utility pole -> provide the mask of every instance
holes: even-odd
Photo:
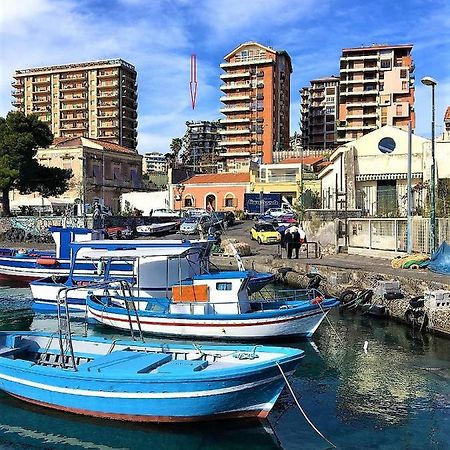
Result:
[[[412,126],[410,121],[408,124],[408,152],[407,175],[407,253],[410,254],[412,253]]]

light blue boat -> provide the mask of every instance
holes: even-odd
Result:
[[[283,347],[207,345],[201,347],[190,344],[149,344],[93,337],[80,337],[62,338],[63,334],[38,332],[0,332],[0,389],[13,396],[28,402],[50,408],[90,416],[131,421],[180,422],[227,418],[256,417],[263,418],[267,416],[283,389],[284,381],[281,371],[288,375],[293,373],[304,355],[301,350]]]

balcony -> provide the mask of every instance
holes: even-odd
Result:
[[[118,90],[113,90],[115,91],[102,91],[97,93],[98,98],[114,98],[118,97]]]
[[[349,130],[347,131],[368,130],[372,130],[377,128],[376,124],[372,124],[374,125],[348,125],[344,127],[337,127],[338,131],[344,131]]]
[[[87,129],[88,125],[87,122],[76,122],[78,123],[71,124],[67,123],[61,124],[60,129],[63,130],[83,130]]]
[[[229,83],[221,85],[220,88],[223,91],[238,89],[247,89],[251,88],[251,83],[248,81],[244,82],[238,83],[240,82],[233,83]]]
[[[236,112],[249,112],[250,110],[250,106],[248,105],[227,105],[220,109],[220,112],[224,114]]]
[[[222,102],[241,101],[250,100],[250,95],[246,94],[248,95],[229,95],[220,97],[220,101]]]
[[[370,66],[372,67],[368,67],[350,68],[341,68],[340,71],[343,72],[353,73],[356,72],[379,71],[379,66]]]
[[[67,95],[60,94],[60,98],[59,96],[60,101],[73,101],[85,99],[87,98],[87,94],[85,93],[81,94],[73,94],[69,96]]]
[[[228,79],[239,78],[243,78],[250,77],[250,71],[236,71],[238,72],[233,72],[221,74],[220,77],[220,78],[225,80]]]
[[[240,128],[236,129],[231,129],[219,130],[219,132],[218,133],[222,135],[235,135],[250,134],[251,132],[250,128]]]
[[[372,90],[366,90],[348,91],[344,91],[340,92],[340,96],[355,96],[374,95],[378,95],[378,90],[374,89],[370,89]]]
[[[33,97],[32,103],[46,103],[51,102],[51,97],[47,96],[48,97]]]
[[[115,81],[107,82],[100,82],[97,84],[97,88],[100,88],[117,87],[119,84],[117,80],[113,80]]]
[[[87,105],[86,103],[82,103],[80,104],[65,104],[61,105],[60,109],[63,110],[76,110],[87,109]]]
[[[51,111],[51,107],[49,106],[33,106],[32,108],[32,112],[49,112]]]
[[[119,126],[118,121],[108,121],[110,122],[104,121],[99,121],[98,123],[98,127],[99,129],[110,128],[116,128]]]
[[[49,84],[48,86],[37,87],[33,89],[32,93],[50,93],[51,89]]]
[[[357,102],[353,103],[346,103],[347,108],[361,107],[378,106],[379,106],[379,103],[377,102]]]
[[[64,84],[60,86],[60,90],[64,91],[83,90],[87,88],[87,83],[80,83],[78,84],[72,83],[68,84]]]
[[[34,85],[39,84],[49,84],[51,80],[50,77],[41,77],[37,78],[33,78],[32,82]]]
[[[99,117],[107,117],[114,118],[118,117],[118,112],[116,111],[109,111],[111,112],[105,111],[99,111],[98,114]]]
[[[269,64],[273,64],[274,62],[275,61],[265,56],[260,57],[258,56],[254,56],[256,57],[248,58],[242,58],[236,57],[234,61],[220,64],[220,68],[224,69],[226,68],[230,68],[244,66],[254,65]]]
[[[74,74],[76,73],[73,73],[69,74],[64,74],[60,75],[60,80],[64,82],[64,81],[69,80],[85,80],[87,79],[87,75],[86,73],[82,73]]]
[[[12,96],[17,97],[22,97],[24,94],[24,89],[13,89],[15,90],[11,90],[11,92]]]
[[[71,121],[83,119],[85,119],[89,116],[86,114],[78,114],[76,115],[72,115],[70,116],[68,115],[60,117],[60,120],[61,122],[66,121]]]
[[[23,102],[16,99],[14,100],[12,100],[11,103],[14,107],[18,108],[23,105]]]
[[[97,77],[100,78],[109,78],[118,76],[118,70],[113,70],[107,71],[103,70],[99,70],[97,74]]]
[[[117,138],[119,137],[119,133],[118,131],[114,132],[111,132],[103,131],[99,133],[99,137],[102,138]]]
[[[224,147],[227,146],[243,146],[250,145],[250,140],[238,140],[224,139],[220,141],[218,141],[218,146]]]
[[[15,88],[22,88],[24,87],[24,83],[21,81],[19,81],[15,79],[11,82],[11,86]]]
[[[221,119],[218,121],[222,124],[226,124],[243,123],[249,123],[251,119],[247,118],[232,118],[234,119],[225,118],[223,119]]]
[[[374,55],[355,56],[344,56],[340,58],[340,61],[348,61],[367,60],[378,60],[379,58],[378,54],[372,54]]]
[[[117,107],[119,103],[118,101],[114,101],[110,102],[99,101],[97,105],[99,109],[100,108],[113,108]]]

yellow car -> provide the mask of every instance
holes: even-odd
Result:
[[[281,240],[281,236],[279,232],[275,228],[272,224],[268,223],[257,223],[251,228],[250,232],[250,236],[252,240],[256,240],[260,244],[264,244],[279,243]]]

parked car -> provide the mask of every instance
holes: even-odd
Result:
[[[215,211],[210,214],[212,219],[212,226],[223,228],[226,228],[235,224],[235,216],[233,212],[231,211]]]
[[[293,212],[292,210],[286,207],[281,207],[283,208],[273,208],[269,209],[264,213],[267,215],[269,215],[276,218]]]
[[[291,226],[298,223],[298,221],[295,215],[293,214],[287,214],[277,218],[277,222],[278,226],[282,225],[283,226]]]
[[[260,215],[257,219],[257,223],[270,223],[276,226],[278,223],[278,219],[270,215],[266,214],[262,215]]]
[[[205,232],[206,232],[212,224],[212,218],[208,215],[197,216],[187,217],[183,222],[180,227],[180,234],[194,234],[198,233],[199,224]]]
[[[154,217],[162,217],[179,218],[180,216],[180,212],[162,208],[163,209],[154,209],[152,212],[151,216]]]
[[[260,244],[278,243],[281,242],[281,235],[275,228],[273,224],[269,223],[257,223],[250,229],[250,236],[252,240],[256,240]]]

